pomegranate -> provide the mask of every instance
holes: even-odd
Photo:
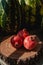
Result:
[[[20,31],[19,30],[18,34],[22,39],[26,39],[24,38],[27,37],[29,34],[27,30],[25,29],[24,29]]]
[[[29,35],[31,36],[27,36],[24,40],[24,47],[29,50],[31,50],[35,48],[38,42],[37,43],[36,36],[34,35]]]
[[[15,48],[19,48],[22,47],[23,43],[23,41],[21,37],[17,35],[15,37],[14,35],[11,39],[11,43]]]

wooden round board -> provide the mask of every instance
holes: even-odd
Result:
[[[42,47],[42,43],[39,41],[37,46],[32,50],[31,51],[27,50],[23,47],[19,49],[14,48],[11,43],[11,39],[13,36],[13,35],[9,37],[6,37],[1,43],[0,48],[1,54],[8,58],[14,59],[17,60],[21,60],[25,61],[26,59],[35,58],[35,56],[38,56],[38,54],[40,51]]]

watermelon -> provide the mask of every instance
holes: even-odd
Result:
[[[21,24],[21,19],[20,6],[17,0],[12,1],[14,0],[1,0],[1,4],[2,8],[1,6],[2,12],[2,14],[0,18],[1,18],[1,20],[0,24],[3,30],[5,30],[7,32],[18,32],[16,31],[20,28]]]
[[[0,25],[4,31],[9,32],[16,32],[22,28],[35,29],[41,29],[41,26],[43,26],[43,19],[42,21],[43,17],[43,6],[42,1],[38,0],[1,0],[1,6],[0,10],[1,8],[0,13],[1,11],[0,16]]]
[[[39,16],[40,16],[40,14],[39,11],[37,11],[40,6],[39,5],[40,4],[40,0],[19,0],[19,2],[22,7],[22,22],[23,22],[24,27],[25,27],[29,29],[30,28],[31,29],[31,28],[34,28],[35,25],[35,29],[37,27],[37,24],[36,23],[38,23],[38,21],[36,19],[39,19],[40,17]],[[38,8],[37,8],[37,5],[38,5]],[[37,16],[37,14],[39,15]],[[38,13],[39,13],[39,14]],[[40,25],[40,24],[39,25]],[[39,26],[38,27],[39,27]]]

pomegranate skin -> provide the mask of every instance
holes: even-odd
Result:
[[[24,41],[25,37],[27,37],[29,34],[29,32],[25,29],[21,30],[20,30],[17,35],[19,35]]]
[[[33,38],[33,36],[30,35],[30,36],[28,36],[24,39],[24,46],[27,50],[31,50],[35,48],[38,42],[35,40],[35,38]],[[33,39],[32,38],[33,38]]]
[[[23,44],[23,41],[21,37],[17,35],[15,37],[14,35],[11,39],[11,43],[13,46],[13,47],[17,48],[21,48]]]

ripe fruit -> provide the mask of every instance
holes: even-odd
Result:
[[[19,48],[22,47],[23,42],[21,37],[17,35],[11,38],[11,43],[15,48]]]
[[[29,50],[31,50],[35,48],[38,42],[37,43],[36,36],[34,35],[29,35],[31,36],[27,36],[24,40],[24,47]]]
[[[23,39],[29,35],[28,31],[25,29],[24,29],[20,31],[19,30],[18,35]]]
[[[21,8],[19,6],[18,0],[13,1],[13,0],[11,1],[11,0],[6,0],[3,2],[3,0],[0,1],[0,25],[2,27],[2,29],[5,33],[8,32],[9,34],[11,31],[12,33],[15,32],[16,33],[17,32],[21,25],[21,10],[20,10]],[[11,12],[8,12],[11,11]],[[11,2],[9,3],[9,2]],[[12,7],[10,8],[10,7]],[[12,14],[12,13],[14,13]],[[5,32],[5,31],[7,31]],[[10,5],[11,5],[11,6]],[[10,15],[11,15],[11,16]]]

